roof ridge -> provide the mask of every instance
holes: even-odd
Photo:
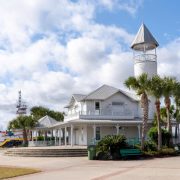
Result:
[[[103,85],[93,91],[87,95],[86,96],[84,99],[85,99],[89,96],[96,92],[103,87],[107,86],[118,90],[118,89],[112,86],[105,84],[103,84]]]
[[[74,95],[82,95],[87,96],[85,94],[75,93],[71,94]]]

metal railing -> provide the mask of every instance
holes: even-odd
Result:
[[[134,116],[134,113],[133,112],[129,110],[125,110],[122,112],[115,111],[109,110],[101,110],[97,111],[80,111],[72,114],[68,114],[64,117],[67,118],[82,116],[111,116],[115,117],[118,116],[116,117],[121,116]]]
[[[134,56],[135,62],[136,63],[142,62],[145,61],[154,61],[152,62],[156,61],[157,57],[157,55],[153,54],[142,54]]]

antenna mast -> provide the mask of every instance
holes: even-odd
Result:
[[[17,93],[19,93],[18,101],[17,106],[16,105],[17,110],[16,114],[21,115],[25,115],[26,114],[27,106],[23,101],[22,103],[22,99],[21,90]]]

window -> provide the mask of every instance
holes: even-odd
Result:
[[[100,102],[95,102],[95,110],[99,110],[100,108]]]
[[[96,127],[96,140],[100,140],[100,127]]]

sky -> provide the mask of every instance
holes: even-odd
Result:
[[[21,90],[23,99],[27,104],[29,109],[33,106],[44,106],[59,111],[64,111],[64,107],[68,102],[73,93],[79,93],[86,94],[104,84],[112,85],[118,88],[125,88],[123,84],[124,80],[133,75],[133,53],[129,46],[143,21],[160,44],[157,50],[158,62],[158,73],[162,76],[166,75],[175,76],[180,80],[180,14],[179,10],[180,4],[180,0],[175,0],[171,1],[167,0],[13,0],[9,1],[5,0],[0,0],[0,129],[6,129],[8,123],[12,118],[16,117],[16,105],[18,97],[18,91]]]

